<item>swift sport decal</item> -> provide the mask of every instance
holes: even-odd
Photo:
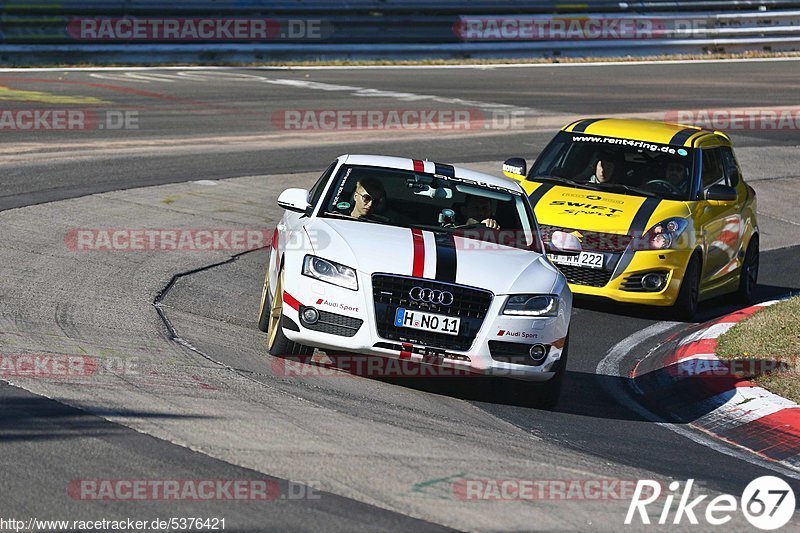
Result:
[[[618,217],[623,210],[589,202],[566,201],[554,200],[548,205],[555,206],[562,206],[566,209],[562,211],[567,214],[574,215],[587,214],[608,217]]]

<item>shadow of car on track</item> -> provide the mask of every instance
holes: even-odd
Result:
[[[393,364],[399,361],[385,359],[381,357],[351,354],[322,356],[327,362],[319,362],[320,357],[303,358],[302,365],[308,365],[307,369],[298,371],[308,375],[326,375],[330,372],[340,372],[365,379],[371,379],[393,386],[474,402],[567,413],[606,419],[646,420],[639,415],[616,402],[609,393],[610,388],[628,388],[629,384],[627,378],[589,373],[567,369],[559,402],[552,407],[540,383],[501,377],[490,377],[474,374],[460,374],[454,378],[451,371],[438,371],[435,367],[403,361],[401,366]],[[364,372],[364,369],[384,369],[391,368],[392,372]],[[286,360],[292,360],[294,356],[288,356]],[[361,363],[353,363],[358,358]]]

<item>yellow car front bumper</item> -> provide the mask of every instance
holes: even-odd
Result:
[[[574,294],[607,298],[618,302],[659,306],[672,306],[678,297],[680,289],[689,260],[692,254],[692,250],[647,250],[635,252],[630,262],[624,270],[613,278],[603,287],[596,287],[574,283],[568,284]],[[645,291],[637,281],[641,276],[653,272],[662,272],[666,274],[666,282],[660,290],[654,291]]]

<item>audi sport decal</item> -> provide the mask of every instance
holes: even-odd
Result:
[[[332,301],[323,298],[319,298],[316,302],[316,305],[321,306],[325,306],[333,308],[344,311],[359,313],[359,307]]]
[[[538,333],[531,333],[523,331],[512,331],[500,329],[496,336],[501,337],[512,337],[530,339],[535,339],[539,337]]]
[[[412,229],[413,249],[413,256],[412,277],[424,277],[425,251],[424,237],[421,230],[417,229]]]
[[[436,256],[436,272],[435,279],[442,282],[455,283],[456,281],[457,261],[455,244],[455,240],[453,234],[435,234]]]

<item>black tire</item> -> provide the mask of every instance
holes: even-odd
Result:
[[[673,307],[673,313],[677,319],[685,321],[693,321],[697,312],[699,297],[699,293],[701,270],[701,261],[699,255],[694,254],[687,265],[681,285],[678,297]]]
[[[569,335],[568,333],[562,352],[560,360],[556,362],[553,368],[555,375],[549,380],[542,383],[538,383],[539,406],[545,409],[554,409],[560,400],[564,377],[567,371],[567,362],[569,347]]]
[[[739,276],[739,287],[737,293],[737,298],[743,305],[752,305],[755,301],[755,292],[757,283],[759,268],[759,247],[758,236],[754,235],[751,239],[746,251],[744,261]]]

